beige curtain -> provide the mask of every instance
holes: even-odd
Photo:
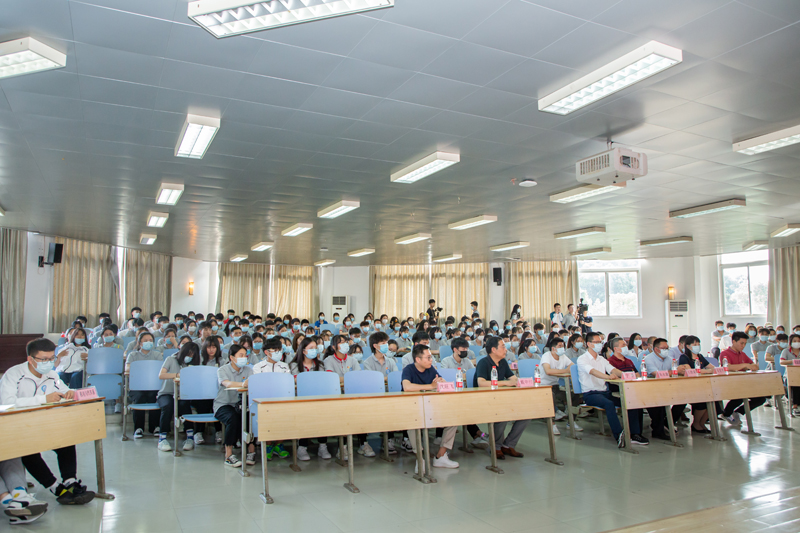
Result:
[[[783,325],[787,331],[800,322],[800,245],[786,248],[771,249],[769,256],[768,309],[767,318],[774,326]]]
[[[432,285],[431,290],[432,298],[436,299],[438,307],[444,308],[439,317],[453,316],[458,320],[462,316],[472,316],[470,302],[477,301],[479,316],[487,316],[490,275],[490,265],[486,263],[465,263],[463,264],[436,264],[432,266]]]
[[[156,311],[160,311],[167,317],[170,313],[172,284],[172,257],[167,255],[131,249],[125,249],[123,258],[124,304],[120,309],[120,324],[126,319],[130,308],[137,306],[141,308],[143,320],[147,321],[150,314]]]
[[[380,266],[370,266],[370,308],[376,316],[385,313],[402,319],[411,316],[415,316],[428,308],[428,300],[430,296],[430,267],[426,265],[382,265]]]
[[[549,326],[549,317],[553,304],[557,302],[562,304],[564,311],[568,303],[576,303],[578,298],[578,270],[576,261],[539,261],[535,262],[511,262],[505,264],[505,291],[506,313],[504,319],[509,318],[514,304],[520,304],[522,308],[522,314],[531,324],[539,322]]]
[[[314,267],[304,266],[274,265],[272,275],[272,287],[269,307],[270,311],[280,315],[290,314],[294,317],[312,319],[312,302],[313,294],[312,279]]]
[[[219,285],[217,303],[217,311],[225,313],[229,309],[235,309],[238,314],[246,310],[264,317],[268,313],[269,305],[270,264],[230,263],[219,263]]]
[[[27,261],[27,232],[2,228],[0,234],[0,334],[17,334],[22,333]]]
[[[55,242],[63,244],[62,262],[53,266],[53,293],[51,307],[50,332],[64,331],[78,315],[86,316],[89,324],[97,324],[99,313],[106,312],[116,317],[119,306],[119,283],[116,259],[116,250],[114,246],[58,237]]]

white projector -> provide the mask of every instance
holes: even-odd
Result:
[[[623,148],[615,148],[581,160],[576,163],[576,176],[578,181],[598,185],[612,185],[647,175],[647,154],[634,152]]]

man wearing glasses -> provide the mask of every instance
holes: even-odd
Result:
[[[70,400],[74,399],[74,391],[64,384],[54,370],[55,358],[55,344],[48,339],[40,338],[29,342],[26,347],[27,361],[10,368],[0,380],[0,404],[18,407],[34,407],[50,403],[57,403],[63,399]],[[41,484],[55,495],[59,503],[71,505],[87,503],[94,499],[95,493],[86,489],[77,478],[77,462],[76,447],[73,445],[55,450],[63,483],[58,482],[39,453],[23,457],[22,462],[29,473]],[[24,438],[24,435],[8,435],[7,438]]]

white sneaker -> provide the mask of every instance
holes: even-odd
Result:
[[[369,444],[369,443],[366,442],[360,446],[357,451],[357,453],[365,456],[366,457],[373,457],[376,455],[374,451]]]
[[[215,438],[216,444],[221,444],[223,440],[222,433],[221,431],[217,431],[215,434]]]
[[[403,440],[401,444],[401,448],[405,451],[409,453],[414,453],[413,447],[411,446],[410,441],[408,437],[404,437]]]
[[[459,467],[459,463],[449,459],[447,451],[440,457],[434,457],[432,462],[432,466],[438,468],[447,468],[454,469]]]
[[[193,437],[193,438],[195,445],[203,445],[205,441],[204,440],[202,433],[195,433]]]
[[[433,442],[434,445],[436,446],[440,446],[442,441],[441,437],[436,437]]]
[[[387,447],[388,451],[388,454],[397,454],[397,451],[394,445],[394,443],[392,439],[388,439],[388,443]]]
[[[553,423],[552,428],[553,435],[557,435],[556,436],[560,435],[560,431],[556,425],[554,424]]]
[[[153,430],[153,435],[157,437],[160,433],[160,427],[156,427],[154,431]]]
[[[249,465],[255,465],[256,461],[256,452],[246,453],[246,464]]]
[[[331,459],[331,455],[328,450],[327,448],[327,444],[323,443],[322,442],[319,446],[318,451],[318,456],[323,459]]]
[[[297,449],[297,459],[301,461],[310,461],[310,457],[308,453],[307,448],[306,446],[298,446]]]
[[[184,443],[183,447],[183,451],[191,451],[194,449],[195,445],[193,438],[187,438]]]
[[[584,431],[583,428],[578,425],[576,421],[574,424],[574,427],[575,431],[580,432]],[[567,429],[570,429],[570,425],[571,424],[567,423]]]
[[[172,451],[172,449],[167,439],[160,439],[158,443],[158,450],[168,452]]]
[[[141,429],[136,429],[133,436],[134,439],[138,439],[143,438],[143,429],[139,428]]]
[[[34,496],[19,488],[12,491],[11,495],[12,499],[4,510],[5,514],[11,517],[16,517],[31,518],[35,516],[37,518],[47,510],[49,504],[37,500]],[[12,524],[26,522],[22,520],[19,522],[12,521]]]
[[[337,451],[336,458],[344,461],[348,461],[348,454],[346,448],[339,448]]]
[[[732,416],[735,422],[733,422],[737,425],[739,425],[741,424],[741,420],[740,415],[738,412],[734,412]]]
[[[727,417],[723,415],[723,419],[732,425],[736,425],[740,424],[738,422],[733,416]]]
[[[479,436],[473,439],[471,443],[471,445],[476,446],[488,445],[489,444],[487,439],[486,439],[484,435],[479,435]]]
[[[555,421],[559,421],[563,419],[567,416],[567,414],[559,409],[557,409],[555,413]]]

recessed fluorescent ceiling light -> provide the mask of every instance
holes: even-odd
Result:
[[[5,78],[64,67],[66,63],[66,55],[30,37],[0,43],[0,78]]]
[[[733,151],[749,155],[753,155],[790,145],[800,143],[800,125],[792,127],[769,134],[757,137],[733,144]]]
[[[349,251],[347,255],[351,257],[359,257],[369,255],[375,253],[375,249],[369,248],[364,248],[357,250]]]
[[[153,234],[141,234],[140,239],[140,244],[147,245],[153,245],[157,237],[157,235]]]
[[[450,224],[448,226],[449,229],[458,230],[463,230],[498,221],[497,220],[497,217],[490,215],[482,215]]]
[[[603,185],[595,185],[589,184],[583,185],[558,193],[550,195],[550,201],[564,204],[619,190],[621,188],[626,187],[626,182],[622,182],[618,184],[605,186]]]
[[[669,218],[689,218],[737,208],[746,206],[746,201],[743,199],[731,199],[690,208],[673,211],[669,213]]]
[[[188,158],[199,159],[203,158],[214,137],[220,126],[220,118],[214,118],[188,114],[175,149],[175,156]]]
[[[231,257],[230,261],[233,262],[240,262],[245,260],[249,257],[245,254],[238,254]]]
[[[408,166],[397,172],[391,174],[390,178],[392,182],[403,183],[413,183],[422,179],[432,174],[460,162],[460,155],[456,154],[441,152],[436,152]]]
[[[343,200],[338,202],[317,212],[319,218],[333,219],[360,207],[360,203],[356,201]]]
[[[156,198],[156,203],[162,205],[176,205],[184,190],[184,184],[167,183],[165,182],[161,184],[161,185]]]
[[[395,239],[395,244],[407,245],[408,244],[414,243],[419,241],[426,240],[431,238],[431,234],[425,233],[418,233],[416,234],[410,235],[402,237]]]
[[[322,260],[314,263],[315,266],[321,267],[333,264],[336,262],[334,259],[325,259],[327,260]]]
[[[642,246],[656,246],[674,244],[688,242],[693,242],[693,238],[690,236],[679,236],[681,237],[676,237],[653,240],[641,241],[640,244]]]
[[[271,242],[261,242],[251,247],[251,251],[260,252],[265,251],[273,247],[273,243]]]
[[[169,214],[167,213],[153,212],[151,211],[148,216],[147,227],[156,227],[161,228],[166,224]]]
[[[771,238],[777,238],[789,236],[799,231],[800,231],[800,224],[794,223],[786,225],[771,233]]]
[[[515,241],[517,242],[512,242],[504,244],[493,246],[489,249],[496,252],[522,248],[530,246],[530,242],[524,241]]]
[[[201,0],[188,3],[188,15],[192,20],[218,38],[259,31],[306,22],[390,7],[394,7],[394,0],[277,0],[259,2],[243,2],[239,0]]]
[[[655,74],[682,62],[682,50],[655,41],[651,41],[643,46],[603,66],[587,75],[548,95],[538,101],[539,110],[556,114],[565,115],[579,109]]]
[[[756,241],[749,242],[743,245],[742,251],[754,251],[762,249],[767,248],[770,242],[766,240],[758,240]]]
[[[600,233],[605,233],[606,231],[605,226],[595,226],[576,230],[554,234],[554,239],[563,239],[576,238],[580,236],[595,234]]]
[[[462,255],[460,254],[450,254],[452,255],[442,256],[436,257],[431,260],[434,262],[443,262],[461,259]]]
[[[281,234],[283,236],[294,237],[299,235],[313,228],[313,224],[307,223],[298,223],[282,231]]]
[[[611,252],[611,247],[601,247],[579,251],[572,252],[570,255],[574,257],[589,255],[600,253],[606,253]]]

